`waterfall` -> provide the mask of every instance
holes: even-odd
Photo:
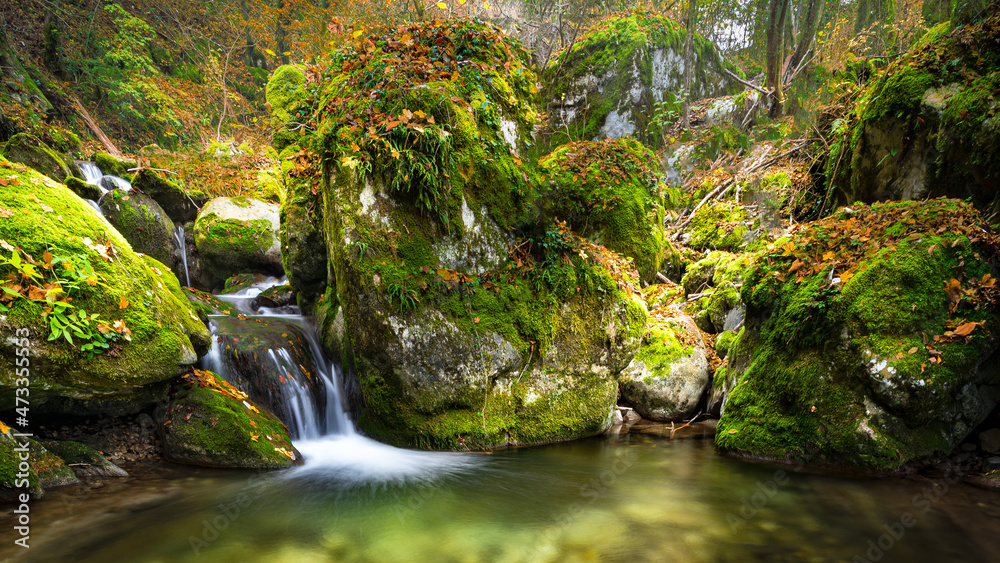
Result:
[[[82,161],[77,161],[84,175],[84,179],[86,183],[91,185],[100,186],[100,181],[103,175],[102,172],[94,162]]]
[[[186,284],[187,288],[191,286],[188,266],[186,249],[185,232],[183,226],[178,225],[175,229],[173,235],[175,246],[179,252],[181,257],[184,269]]]

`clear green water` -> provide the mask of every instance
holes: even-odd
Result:
[[[32,549],[15,551],[5,541],[0,556],[36,561],[382,562],[603,561],[723,562],[842,561],[917,561],[1000,561],[1000,495],[962,485],[924,479],[872,480],[803,472],[718,457],[710,440],[677,440],[634,434],[478,455],[421,454],[370,460],[380,454],[360,447],[338,463],[315,462],[320,454],[336,457],[336,447],[312,453],[313,464],[304,471],[262,475],[181,468],[107,485],[89,494],[72,489],[54,490],[32,504]],[[883,537],[884,550],[870,551],[889,524],[898,523],[905,512],[916,520],[898,539]],[[2,520],[5,530],[13,524],[8,513]],[[744,509],[743,499],[760,508]],[[360,471],[376,481],[359,480]],[[415,467],[408,476],[403,465]]]

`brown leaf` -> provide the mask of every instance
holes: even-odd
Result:
[[[969,335],[974,330],[976,326],[980,324],[976,322],[968,322],[961,325],[953,331],[955,335],[963,337]]]

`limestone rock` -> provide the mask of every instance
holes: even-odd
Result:
[[[201,276],[210,286],[219,286],[229,276],[240,273],[259,273],[282,276],[282,260],[279,236],[279,206],[245,197],[229,198],[222,197],[211,200],[202,209],[195,224],[194,239],[199,256]]]
[[[0,313],[0,331],[11,336],[0,341],[0,410],[14,408],[17,349],[26,347],[30,352],[32,409],[41,408],[48,400],[59,397],[96,401],[145,397],[147,385],[174,377],[198,360],[199,354],[207,351],[209,333],[190,308],[170,270],[152,258],[135,255],[127,241],[106,223],[88,204],[61,185],[31,170],[15,173],[22,190],[0,190],[0,207],[13,210],[14,214],[0,222],[0,237],[7,246],[16,246],[40,261],[47,249],[53,249],[53,257],[79,268],[92,268],[94,286],[80,279],[71,293],[76,310],[98,315],[98,321],[110,325],[119,320],[130,330],[130,341],[121,335],[112,343],[114,353],[99,353],[90,359],[81,345],[92,340],[75,335],[71,344],[65,337],[49,340],[52,325],[43,316],[43,303],[23,297],[4,300],[7,311]],[[24,341],[13,338],[16,333],[26,335]],[[57,272],[68,264],[59,263]],[[7,258],[12,250],[2,250]]]
[[[173,240],[174,224],[157,202],[150,197],[140,192],[127,192],[123,190],[114,190],[106,193],[101,197],[99,205],[106,218],[130,243],[134,251],[143,253],[152,257],[171,268],[175,261],[174,244]]]
[[[704,343],[693,320],[675,307],[665,307],[651,311],[652,321],[649,325],[642,345],[630,364],[619,377],[622,396],[645,418],[658,421],[684,421],[692,415],[709,383],[708,367]]]
[[[188,192],[172,181],[162,178],[153,170],[147,168],[138,171],[131,183],[134,188],[155,200],[165,211],[171,220],[180,224],[185,224],[196,219],[199,209],[205,202],[207,198],[199,192]]]
[[[843,210],[776,243],[775,248],[795,249],[770,253],[746,279],[740,294],[747,307],[746,321],[736,349],[729,353],[726,379],[735,381],[726,394],[716,442],[723,451],[760,458],[785,459],[798,456],[816,463],[874,471],[892,471],[911,461],[946,456],[995,408],[1000,397],[1000,343],[992,326],[1000,320],[994,279],[997,242],[970,204],[942,199],[925,202],[890,203]],[[806,253],[827,247],[842,249],[835,267],[815,262],[799,268]],[[855,225],[862,225],[872,242],[851,252]],[[964,263],[964,282],[954,278],[958,263]]]
[[[173,383],[161,427],[165,459],[179,463],[212,467],[265,469],[281,469],[303,464],[303,458],[291,443],[286,429],[275,416],[253,402],[243,393],[213,373],[198,370],[177,379]]]

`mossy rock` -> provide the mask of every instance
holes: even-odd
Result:
[[[595,140],[632,136],[650,146],[659,147],[663,142],[659,128],[653,122],[657,103],[672,100],[673,93],[680,92],[683,82],[683,56],[686,32],[682,26],[666,17],[640,10],[628,14],[611,16],[599,22],[569,47],[569,52],[555,53],[542,75],[543,97],[549,112],[548,134],[540,143],[552,147],[574,140]],[[741,76],[739,69],[727,61],[708,39],[696,33],[694,41],[694,68],[689,99],[696,100],[735,93],[742,87],[724,73],[725,69]]]
[[[732,345],[737,337],[738,332],[731,330],[719,333],[716,338],[715,347],[716,353],[720,359],[725,359]]]
[[[194,230],[194,238],[199,257],[202,279],[212,287],[218,286],[230,275],[244,273],[258,273],[278,276],[283,274],[279,230],[279,210],[277,205],[246,198],[216,198],[207,203],[198,216]]]
[[[697,211],[681,236],[681,241],[697,250],[711,249],[729,251],[738,250],[745,245],[744,237],[750,230],[750,221],[743,207],[732,201],[713,201],[705,205]]]
[[[175,377],[206,352],[210,334],[189,306],[170,270],[150,257],[140,258],[121,235],[113,229],[92,208],[65,187],[33,171],[18,172],[11,170],[21,189],[0,191],[0,207],[14,212],[0,223],[0,239],[40,260],[47,250],[57,257],[68,257],[92,265],[98,285],[85,285],[72,303],[77,309],[100,315],[104,322],[123,321],[131,332],[131,341],[121,340],[114,344],[114,353],[104,353],[91,359],[79,348],[81,341],[48,340],[51,330],[39,302],[18,298],[6,303],[10,310],[0,314],[0,329],[6,334],[27,334],[31,372],[32,409],[41,408],[48,399],[61,396],[84,400],[125,399],[142,394],[145,385]],[[14,408],[16,371],[14,338],[0,340],[0,410]],[[9,266],[3,268],[3,275],[10,273]],[[2,250],[6,259],[12,251]]]
[[[90,184],[74,176],[69,176],[65,181],[66,186],[73,192],[83,199],[96,201],[100,199],[101,195],[101,190],[98,186]]]
[[[1000,48],[994,39],[1000,24],[1000,9],[993,7],[985,12],[985,19],[972,25],[935,29],[939,37],[932,43],[921,43],[891,64],[881,74],[869,81],[847,115],[831,122],[832,138],[824,172],[841,204],[894,200],[916,200],[941,196],[972,200],[978,207],[995,211],[1000,191],[1000,107],[994,94],[1000,86]]]
[[[664,187],[657,173],[660,164],[655,154],[634,139],[613,139],[604,141],[580,141],[561,146],[540,161],[540,168],[549,181],[546,187],[544,179],[539,196],[545,217],[554,217],[565,222],[581,235],[622,255],[632,259],[642,279],[648,283],[655,281],[662,262],[674,253],[664,234],[665,204],[663,194]]]
[[[84,444],[73,441],[43,441],[42,445],[49,451],[61,459],[77,476],[94,477],[127,477],[128,473],[112,463],[96,450]]]
[[[411,23],[399,31],[372,34],[330,55],[331,77],[321,85],[319,137],[308,144],[315,162],[322,162],[323,182],[317,188],[331,275],[316,308],[327,347],[342,353],[350,402],[356,406],[358,426],[370,436],[396,445],[441,449],[485,449],[511,444],[544,443],[597,434],[610,426],[616,394],[615,375],[627,365],[639,343],[646,316],[633,269],[623,259],[555,224],[529,225],[536,216],[534,168],[520,157],[528,152],[535,119],[535,79],[524,52],[494,27],[463,20]],[[345,113],[405,118],[415,128],[393,124],[385,138],[398,156],[345,121]],[[523,241],[520,260],[510,254],[520,234],[533,237],[534,245]],[[379,70],[391,60],[401,61],[398,72],[388,75]],[[439,70],[431,79],[422,70],[429,57]],[[367,40],[379,44],[381,51],[363,52]],[[449,41],[448,55],[432,46]],[[413,38],[413,43],[397,41],[401,33]],[[370,124],[384,129],[392,122]]]
[[[283,201],[280,211],[280,233],[282,264],[293,290],[301,296],[300,306],[306,311],[312,310],[315,302],[325,291],[328,284],[328,253],[323,231],[323,206],[321,201],[313,192],[322,179],[311,176],[292,175],[296,165],[286,158],[300,151],[300,147],[296,144],[285,148],[279,156],[284,177]]]
[[[621,394],[644,418],[660,421],[682,421],[691,417],[709,384],[708,363],[703,339],[693,320],[675,306],[651,310],[651,321],[647,326],[642,345],[627,368],[619,376]]]
[[[21,493],[26,492],[37,498],[43,496],[45,489],[78,482],[74,472],[57,456],[49,451],[39,442],[31,438],[14,436],[15,431],[0,422],[0,461],[0,499],[12,501]],[[24,458],[27,458],[27,471],[21,471]]]
[[[305,112],[311,111],[309,103],[311,97],[307,91],[306,77],[302,70],[292,65],[283,65],[276,68],[267,82],[266,91],[266,100],[270,106],[272,125],[276,130],[272,139],[272,143],[276,150],[280,151],[298,140],[299,134],[294,122],[304,122],[307,118]]]
[[[130,243],[134,251],[150,256],[172,268],[176,260],[173,236],[175,225],[156,201],[144,194],[136,191],[113,190],[106,193],[101,197],[99,205],[106,218]]]
[[[161,427],[165,458],[173,462],[212,467],[264,469],[281,469],[303,464],[303,458],[291,443],[287,430],[275,416],[248,399],[246,395],[211,372],[198,370],[176,379],[171,386],[170,397]]]
[[[155,200],[164,210],[172,221],[179,224],[184,224],[196,220],[200,207],[208,200],[203,194],[193,192],[189,193],[179,185],[169,180],[162,178],[152,169],[144,168],[137,173],[131,181],[133,188],[145,194]]]
[[[26,165],[47,176],[59,182],[65,182],[68,177],[73,176],[82,177],[82,171],[74,174],[66,160],[35,136],[25,133],[19,133],[8,140],[2,152],[2,156],[8,160]]]
[[[135,163],[104,152],[99,152],[94,155],[93,159],[96,165],[104,175],[111,175],[120,177],[124,177],[127,173],[128,169],[135,168]]]
[[[873,471],[894,471],[908,463],[947,455],[996,405],[1000,396],[1000,364],[997,360],[999,312],[995,280],[999,243],[969,204],[951,199],[882,204],[842,211],[778,241],[761,258],[740,291],[747,308],[745,326],[735,350],[730,350],[727,378],[736,380],[725,400],[716,441],[723,451],[756,458],[803,459],[811,463]]]

